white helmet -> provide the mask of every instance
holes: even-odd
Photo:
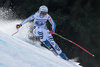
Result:
[[[39,10],[40,14],[41,12],[45,12],[48,13],[48,9],[47,6],[43,5],[41,6],[40,6]]]

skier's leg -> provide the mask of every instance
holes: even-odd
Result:
[[[47,33],[49,33],[49,30],[45,29],[41,28],[43,29],[37,27],[33,30],[33,34],[36,36],[40,37],[40,41],[44,43],[44,45],[56,55],[57,55],[57,54],[53,48],[51,46],[48,40],[47,39]]]
[[[48,40],[44,41],[43,40],[44,45],[51,51],[55,54],[54,55],[58,56],[56,55],[58,55],[54,48],[53,49]]]
[[[68,57],[65,54],[62,53],[62,51],[53,39],[52,35],[49,33],[49,30],[46,30],[46,29],[36,28],[36,29],[35,28],[33,32],[35,36],[39,36],[40,37],[40,41],[43,42],[47,46],[47,48],[49,48],[53,53],[57,55],[57,54],[62,57],[63,59],[66,59]],[[51,45],[52,45],[53,48],[55,49],[51,50]],[[52,44],[50,45],[50,44]],[[56,51],[56,52],[55,51]]]
[[[33,29],[33,34],[38,37],[39,37],[41,42],[46,41],[46,38],[47,34],[46,36],[43,28],[35,27],[34,31]]]
[[[43,42],[48,49],[50,50],[52,48],[49,42],[47,41],[49,40],[47,40],[43,41]]]
[[[67,56],[63,53],[62,52],[62,51],[58,45],[54,40],[52,35],[50,33],[49,35],[49,39],[48,40],[55,50],[60,57],[66,60],[68,60]]]
[[[69,59],[64,53],[60,53],[59,56],[66,60],[70,60]]]

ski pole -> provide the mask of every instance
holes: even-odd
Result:
[[[70,40],[56,33],[52,33],[54,34],[65,40],[66,40],[72,43],[80,48],[92,56],[96,56],[85,49],[81,46]]]
[[[12,34],[12,36],[18,33],[19,29],[18,28],[16,32]]]

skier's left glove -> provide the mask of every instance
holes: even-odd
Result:
[[[21,24],[17,24],[16,27],[18,29],[23,25]]]

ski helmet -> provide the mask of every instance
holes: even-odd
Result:
[[[43,12],[48,13],[48,7],[44,5],[42,5],[41,7],[40,5],[39,12],[42,13]]]

